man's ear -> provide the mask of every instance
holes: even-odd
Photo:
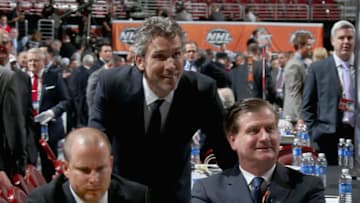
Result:
[[[236,151],[236,143],[235,145],[236,138],[236,134],[230,132],[230,133],[227,134],[226,137],[232,149],[232,150]]]
[[[144,57],[142,57],[137,55],[136,57],[135,55],[135,63],[139,70],[143,71],[145,70]]]
[[[68,177],[69,173],[69,162],[65,160],[64,160],[62,164],[62,169],[65,176]]]

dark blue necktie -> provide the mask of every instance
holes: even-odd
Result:
[[[156,136],[157,138],[160,134],[161,124],[161,118],[160,107],[164,101],[165,100],[159,99],[152,104],[152,111],[151,118],[149,124],[148,130],[147,131],[147,135],[151,137]]]
[[[252,187],[251,193],[253,200],[254,203],[261,203],[262,194],[261,189],[261,184],[263,183],[264,179],[261,177],[254,177],[254,178],[251,183]]]

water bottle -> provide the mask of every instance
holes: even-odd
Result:
[[[289,136],[290,135],[291,135],[294,129],[294,128],[291,121],[291,117],[289,116],[285,116],[285,135]]]
[[[293,142],[292,149],[293,160],[292,165],[296,166],[300,166],[302,157],[302,155],[301,140],[298,138],[294,138]]]
[[[301,134],[302,143],[304,143],[301,145],[305,146],[309,146],[309,147],[311,146],[310,142],[310,138],[307,130],[307,126],[304,124],[301,128],[300,130]]]
[[[338,164],[340,167],[345,166],[345,139],[343,138],[339,138],[338,147]]]
[[[49,138],[48,131],[48,125],[46,124],[42,125],[41,126],[41,138],[46,140],[47,142]]]
[[[302,156],[302,160],[300,166],[300,170],[303,174],[310,175],[314,175],[314,170],[315,166],[313,156],[312,158],[312,153],[303,153]]]
[[[278,113],[279,119],[283,119],[283,109],[282,108],[278,108]]]
[[[350,139],[346,139],[345,148],[345,167],[350,168],[348,169],[353,169],[354,163],[354,156],[353,158],[354,152],[354,145],[353,147],[352,140]]]
[[[317,160],[316,158],[315,170],[316,176],[318,176],[322,179],[324,186],[325,189],[326,187],[327,171],[327,161],[324,153],[319,153],[318,156]]]
[[[340,175],[338,188],[339,192],[339,203],[351,203],[352,201],[352,178],[349,173],[349,169],[345,168],[344,167],[341,171],[341,175]]]
[[[200,131],[198,130],[194,135],[192,139],[191,148],[191,161],[192,165],[200,164],[201,163],[200,158]]]

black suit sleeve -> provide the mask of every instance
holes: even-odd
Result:
[[[21,99],[18,90],[18,84],[15,77],[13,73],[5,87],[3,92],[1,105],[3,122],[2,125],[3,130],[2,135],[2,146],[6,147],[2,149],[2,154],[7,156],[0,156],[0,169],[5,169],[10,177],[15,173],[19,173],[24,174],[24,171],[26,159],[25,140],[26,140],[25,133],[25,123],[24,116],[21,110],[20,103]]]

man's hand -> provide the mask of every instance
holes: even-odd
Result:
[[[53,119],[54,119],[54,115],[55,116],[53,111],[52,110],[49,110],[45,111],[41,113],[34,117],[35,121],[35,122],[39,122],[41,125],[45,125],[46,124]]]

